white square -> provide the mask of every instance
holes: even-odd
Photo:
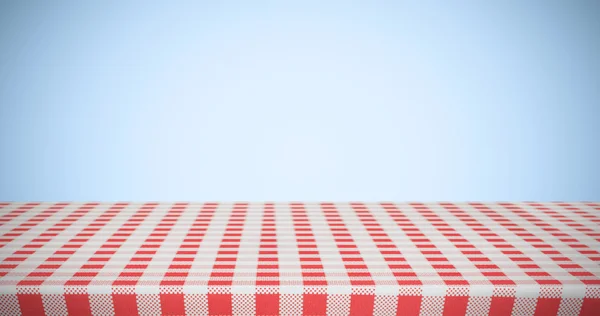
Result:
[[[64,286],[56,285],[41,285],[39,288],[40,294],[57,294],[61,295],[65,293],[64,288]]]
[[[234,294],[255,294],[256,290],[255,291],[255,286],[251,285],[233,285],[231,288],[231,293]]]
[[[183,285],[183,293],[186,294],[208,294],[208,286],[206,285]]]
[[[494,286],[492,285],[471,285],[470,288],[469,292],[469,296],[474,297],[491,297],[493,294]]]
[[[88,285],[87,290],[90,295],[96,294],[100,295],[105,294],[112,294],[112,286],[108,285],[95,285],[93,286],[89,286]]]
[[[0,284],[0,295],[14,295],[18,294],[17,287],[16,285],[10,285]]]
[[[135,293],[138,294],[160,294],[160,287],[158,286],[138,285],[137,285],[135,289]]]
[[[330,285],[328,286],[327,287],[327,294],[352,294],[352,289],[350,286]]]
[[[528,284],[524,285],[518,285],[516,286],[516,290],[515,297],[530,298],[538,298],[540,293],[540,286],[537,284]]]
[[[397,285],[377,285],[375,289],[375,295],[379,296],[382,295],[393,295],[395,296],[399,294],[399,290]]]
[[[281,285],[280,288],[280,293],[283,294],[303,294],[303,289],[301,286],[297,286]]]
[[[424,285],[422,288],[422,295],[423,297],[436,296],[445,296],[446,292],[446,286],[444,285]]]
[[[560,295],[564,298],[584,298],[586,293],[586,285],[582,284],[563,284],[562,289],[562,295]]]

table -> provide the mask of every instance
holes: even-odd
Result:
[[[446,203],[346,202],[210,202],[200,203],[124,202],[114,203],[92,202],[0,202],[0,306],[4,315],[396,315],[600,315],[600,203],[588,202]]]

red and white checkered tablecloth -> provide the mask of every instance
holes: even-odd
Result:
[[[7,315],[387,315],[600,315],[600,203],[292,203],[0,203],[0,314]]]

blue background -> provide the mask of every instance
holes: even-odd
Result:
[[[0,8],[0,200],[544,200],[600,200],[600,1],[252,1],[129,2],[115,1],[1,1]]]

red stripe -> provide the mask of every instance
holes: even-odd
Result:
[[[52,276],[57,269],[61,267],[64,262],[68,260],[71,255],[75,252],[74,246],[78,245],[87,241],[99,231],[101,226],[102,226],[115,217],[123,207],[121,206],[113,206],[94,219],[94,222],[98,222],[99,219],[102,219],[100,227],[94,227],[88,226],[79,231],[75,238],[71,239],[64,244],[41,264],[32,272],[28,276],[34,276],[38,274],[36,280],[36,285],[41,285],[48,278]],[[50,262],[55,263],[54,270],[41,272],[39,271]],[[89,208],[85,206],[79,209],[85,209],[85,211],[77,215],[77,219],[78,219],[84,216],[93,209],[93,206]],[[18,285],[28,285],[24,279]],[[78,237],[86,237],[84,238],[76,238]]]
[[[539,298],[536,305],[535,316],[556,315],[558,312],[561,301],[561,299],[559,298]]]
[[[43,305],[42,298],[40,294],[17,294],[17,296],[19,303],[22,315],[24,316],[33,315],[37,316],[38,315],[46,315]]]
[[[193,261],[202,243],[203,238],[185,238],[176,254],[173,258],[170,265],[170,269],[178,269],[178,272],[166,272],[160,284],[162,289],[175,286],[183,286],[192,266],[191,264],[182,265],[182,263]],[[199,212],[187,233],[185,237],[193,237],[204,236],[208,226],[211,222],[216,209],[215,205],[204,204],[203,208]],[[185,255],[187,257],[178,257],[181,256]]]
[[[91,308],[89,300],[89,296],[86,294],[66,294],[64,295],[67,307],[68,313],[74,315],[81,315],[83,316],[92,315]]]
[[[161,309],[162,315],[185,315],[185,311],[184,296],[183,294],[160,294],[160,299]]]
[[[406,263],[406,259],[393,242],[387,233],[385,233],[381,226],[376,220],[368,209],[361,203],[351,203],[352,207],[366,229],[369,233],[388,266],[396,278],[396,282],[400,285],[406,284],[417,285],[421,285],[422,283],[414,272],[405,272],[399,269],[409,268],[413,270],[411,266]],[[357,250],[356,254],[361,254]],[[397,266],[405,265],[401,267]]]
[[[585,298],[583,301],[582,307],[579,315],[582,316],[597,316],[599,315],[600,307],[600,298]]]
[[[114,309],[116,316],[138,316],[138,308],[136,296],[135,294],[112,294]]]
[[[551,234],[559,230],[548,223],[541,220],[534,215],[519,207],[514,206],[510,203],[499,203],[502,205],[513,213],[518,215],[522,218]],[[565,268],[571,275],[579,279],[586,284],[600,284],[600,279],[588,271],[585,271],[583,267],[577,265],[576,269]],[[592,250],[586,245],[582,243],[568,234],[564,233],[564,237],[568,237],[572,240],[577,242],[580,247],[578,247],[572,242],[564,242],[570,247],[578,251],[583,255],[587,257],[591,260],[594,258],[594,253],[598,255],[598,252]],[[573,264],[573,262],[570,258],[555,250],[552,244],[540,239],[525,240],[535,246],[540,247],[540,245],[553,251],[561,257],[560,261],[567,261]],[[591,276],[592,278],[581,279],[580,270],[588,272],[587,276]],[[587,254],[589,250],[590,255]],[[544,276],[550,276],[549,274]]]
[[[68,280],[65,284],[67,286],[71,285],[76,286],[86,286],[90,284],[94,278],[104,266],[104,264],[96,264],[94,263],[106,261],[110,258],[100,258],[99,256],[115,254],[116,249],[120,246],[115,246],[111,244],[115,240],[117,236],[123,236],[127,237],[131,235],[135,228],[142,224],[143,221],[149,216],[151,209],[155,207],[147,203],[140,207],[127,221],[118,228],[117,232],[113,233],[99,249],[110,249],[109,251],[103,250],[99,250],[87,260],[87,262],[80,267],[79,271],[74,274],[72,279]],[[114,205],[123,205],[118,203]],[[74,279],[76,277],[79,279]]]
[[[358,316],[363,315],[369,315],[373,313],[375,295],[359,295],[353,294],[355,295],[351,295],[350,315],[354,315]]]
[[[230,288],[233,282],[233,274],[229,271],[221,271],[218,266],[225,263],[232,265],[233,270],[238,257],[232,257],[228,255],[237,254],[230,251],[237,251],[240,245],[243,226],[247,212],[247,205],[238,203],[234,207],[227,224],[227,232],[224,236],[219,247],[219,251],[208,282],[208,286],[228,287]],[[222,273],[225,273],[229,275],[223,275]],[[209,310],[210,308],[210,299],[209,301]]]
[[[158,233],[167,235],[169,233],[183,212],[182,208],[172,206],[167,213],[163,216],[161,220],[155,227],[150,235],[145,240],[138,250],[129,261],[129,265],[126,265],[118,277],[134,277],[131,279],[120,279],[118,278],[112,283],[113,287],[124,286],[136,286],[140,278],[147,267],[147,264],[139,269],[137,266],[135,271],[129,271],[132,269],[128,266],[137,262],[142,262],[147,263],[152,260],[152,256],[155,252],[154,248],[159,248],[164,239],[154,240],[153,235]],[[141,251],[143,249],[149,249],[147,255]],[[147,244],[152,242],[157,244]]]
[[[396,316],[416,316],[420,315],[420,308],[422,300],[422,296],[398,296],[398,301],[396,311],[397,309]]]
[[[347,248],[354,249],[358,249],[354,239],[350,237],[350,233],[347,229],[342,218],[333,203],[321,203],[321,209],[332,232],[339,252],[346,268],[346,272],[350,279],[351,285],[356,286],[374,286],[375,284],[369,271],[362,257],[357,257],[353,254],[360,251],[351,251],[347,252]],[[363,269],[360,275],[349,272],[354,269]],[[355,277],[363,277],[367,279],[358,279]]]
[[[311,274],[315,270],[323,270],[320,253],[318,249],[307,213],[302,203],[290,203],[291,212],[299,255],[301,263],[301,271],[303,278],[302,282],[304,287],[309,286],[327,286],[327,281],[324,275],[317,275]],[[317,259],[310,264],[302,260],[308,258],[315,258]],[[312,296],[309,296],[309,304],[312,304]],[[305,300],[302,307],[306,306],[306,302]],[[307,298],[305,294],[303,298]],[[310,311],[313,307],[309,307]]]
[[[15,209],[4,215],[0,217],[0,227],[9,222],[13,220],[19,216],[34,208],[34,207],[39,205],[40,203],[35,202],[33,203],[28,203]],[[59,203],[61,207],[64,206],[62,203]]]
[[[461,273],[457,271],[456,267],[445,258],[441,258],[434,256],[441,252],[439,250],[413,222],[405,215],[403,211],[398,208],[392,203],[381,203],[381,204],[388,214],[405,233],[428,261],[434,266],[444,263],[445,269],[449,269],[456,273],[456,276],[448,276],[441,274],[436,270],[436,272],[446,285],[468,285],[468,282],[464,278]],[[424,208],[420,204],[413,206],[417,209]],[[430,252],[435,250],[435,253]]]
[[[327,307],[327,294],[303,294],[303,315],[325,315]]]
[[[208,299],[209,315],[232,315],[232,294],[208,294]]]
[[[514,303],[515,297],[492,297],[491,302],[490,308],[489,315],[498,316],[511,315]]]
[[[280,294],[255,294],[256,306],[256,315],[279,315],[279,304]]]
[[[446,296],[444,303],[444,308],[443,315],[447,316],[458,315],[462,315],[466,314],[467,307],[468,305],[469,297],[465,296]]]

